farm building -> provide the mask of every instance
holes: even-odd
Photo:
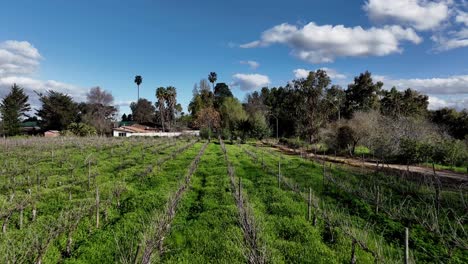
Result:
[[[22,134],[25,135],[35,135],[39,133],[40,129],[40,128],[37,121],[29,121],[27,122],[22,122],[20,125],[20,129]]]
[[[137,124],[134,124],[130,126],[123,126],[113,129],[113,137],[120,137],[143,136],[147,136],[170,137],[175,137],[183,135],[188,135],[199,136],[199,131],[194,130],[190,130],[179,132],[163,132],[157,129]]]
[[[45,132],[44,133],[44,137],[56,137],[60,136],[60,132],[56,130],[49,130]]]

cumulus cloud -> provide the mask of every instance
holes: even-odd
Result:
[[[42,57],[36,48],[28,42],[24,41],[19,41],[10,40],[0,43],[0,77],[9,76],[19,74],[29,74],[35,71],[39,65],[39,62]]]
[[[468,13],[464,11],[468,6],[466,0],[454,1],[456,0],[439,0],[435,1],[423,0],[394,0],[390,1],[384,0],[368,0],[363,7],[373,21],[390,22],[413,27],[418,30],[432,30],[433,34],[431,38],[434,43],[433,50],[437,52],[446,51],[459,48],[468,47],[468,29],[465,28],[468,26]]]
[[[313,63],[325,63],[332,62],[338,57],[384,56],[394,53],[401,53],[400,41],[408,41],[418,45],[422,40],[413,29],[408,28],[406,29],[399,26],[386,26],[382,28],[374,28],[364,29],[360,26],[354,27],[346,27],[342,25],[325,25],[321,26],[311,22],[301,28],[285,23],[276,26],[263,32],[260,39],[240,46],[242,48],[266,47],[275,44],[283,44],[288,46],[292,49],[291,53],[295,56],[302,60]]]
[[[468,27],[468,13],[466,12],[460,11],[459,10],[455,20],[459,23],[463,23],[464,25]]]
[[[442,34],[440,35],[435,35],[430,38],[436,43],[435,51],[445,51],[454,49],[459,48],[468,47],[468,37],[466,37],[466,35],[467,31],[465,29],[464,31],[448,33],[450,34],[447,36]],[[460,36],[465,36],[463,37]]]
[[[293,71],[295,78],[299,78],[297,79],[303,78],[307,78],[307,77],[309,74],[310,70],[302,69],[297,69],[293,70]]]
[[[11,86],[15,83],[24,89],[25,93],[29,96],[30,104],[36,108],[40,106],[39,99],[35,92],[44,93],[49,90],[58,91],[69,95],[73,97],[73,99],[79,102],[86,100],[86,96],[87,90],[73,85],[53,80],[40,80],[28,77],[18,76],[8,76],[10,77],[0,78],[0,97],[2,97],[9,93]]]
[[[428,100],[430,105],[427,107],[431,110],[435,110],[446,107],[454,108],[458,110],[468,109],[468,96],[464,97],[450,98],[445,99],[433,96],[429,96]]]
[[[402,79],[395,79],[389,78],[382,76],[374,77],[374,79],[384,82],[385,88],[389,89],[394,86],[401,89],[411,88],[427,94],[443,94],[447,95],[460,94],[468,94],[468,75],[457,75],[444,78],[424,78]]]
[[[268,76],[259,74],[243,74],[239,73],[234,75],[233,76],[233,86],[239,86],[240,89],[244,91],[249,91],[264,87],[270,84],[270,80]]]
[[[261,65],[257,62],[252,60],[247,60],[249,61],[240,61],[240,64],[247,65],[252,69],[254,70],[258,68]]]
[[[434,51],[439,52],[446,51],[459,48],[468,47],[468,13],[460,10],[457,10],[452,13],[456,14],[454,18],[455,25],[451,24],[446,30],[441,30],[435,33],[431,38],[435,44]]]
[[[449,17],[451,0],[436,1],[418,0],[368,0],[363,7],[373,21],[385,21],[396,22],[413,27],[419,30],[428,30],[433,29],[441,25]]]
[[[451,107],[459,110],[468,109],[468,75],[458,75],[446,77],[432,78],[421,78],[399,79],[394,79],[386,76],[378,75],[373,75],[374,81],[382,81],[384,84],[384,89],[391,89],[393,86],[400,90],[411,88],[428,95],[429,97],[429,109],[433,110],[445,107]]]
[[[30,98],[30,102],[33,107],[38,107],[39,103],[38,98],[35,92],[43,93],[49,90],[53,90],[68,94],[73,97],[76,101],[84,101],[87,90],[73,85],[53,80],[42,80],[31,77],[32,74],[35,73],[40,65],[40,62],[43,58],[39,52],[31,43],[24,41],[9,40],[0,43],[0,97],[5,96],[10,90],[11,86],[15,83],[22,87]]]
[[[327,72],[327,75],[332,79],[345,79],[348,77],[344,74],[340,73],[333,69],[324,67],[323,68],[319,68]],[[306,78],[309,74],[310,71],[312,71],[314,70],[298,69],[293,70],[293,71],[295,78]]]

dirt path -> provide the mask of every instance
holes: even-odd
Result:
[[[362,161],[358,159],[342,157],[337,157],[328,155],[324,155],[309,153],[302,153],[309,158],[328,161],[329,162],[340,163],[356,167],[363,167],[371,169],[377,169],[383,165],[374,162]],[[414,173],[429,175],[433,175],[433,169],[431,168],[411,165],[410,166],[395,164],[385,164],[385,169],[389,169],[396,170],[402,172],[408,171]],[[436,170],[436,174],[440,177],[444,178],[450,181],[454,181],[464,183],[468,183],[468,174],[459,173],[445,170]],[[301,154],[297,150],[281,145],[270,145],[284,152],[295,154]]]

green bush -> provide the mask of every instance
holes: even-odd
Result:
[[[354,145],[355,139],[355,134],[351,127],[344,125],[345,126],[341,126],[338,130],[337,137],[337,142],[336,144],[339,151],[348,150]]]
[[[467,159],[468,161],[468,150],[461,140],[446,140],[445,141],[435,144],[433,148],[432,159],[433,162],[445,165],[456,166],[467,166],[468,164]]]
[[[458,140],[448,139],[438,142],[424,142],[413,139],[403,139],[400,143],[400,149],[397,160],[406,164],[412,164],[424,162],[431,162],[444,165],[457,166],[462,166],[466,165],[466,161],[468,158],[468,151],[462,142]]]
[[[68,129],[63,131],[60,133],[64,136],[78,136],[82,137],[89,136],[96,136],[97,132],[95,128],[86,124],[82,123],[72,123],[66,128]]]
[[[280,143],[288,146],[292,148],[298,148],[307,146],[307,143],[303,140],[297,137],[298,138],[280,138],[279,141]]]
[[[213,135],[213,133],[211,129],[206,127],[200,129],[200,137],[203,139],[208,139],[212,137]]]

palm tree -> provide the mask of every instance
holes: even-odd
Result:
[[[140,75],[136,75],[135,78],[134,82],[137,84],[138,90],[138,101],[139,99],[139,87],[142,82],[142,77]]]
[[[167,92],[165,88],[164,87],[160,87],[156,89],[156,96],[158,100],[158,101],[156,104],[159,109],[162,127],[163,132],[165,131],[164,126],[165,120],[164,115],[165,117],[165,100],[167,96]]]
[[[208,76],[208,80],[212,83],[213,87],[214,90],[214,84],[217,80],[217,76],[216,72],[210,72],[210,74]]]
[[[166,94],[167,114],[167,120],[171,126],[174,124],[175,114],[175,108],[177,103],[176,98],[177,93],[175,87],[170,86],[166,88]]]

